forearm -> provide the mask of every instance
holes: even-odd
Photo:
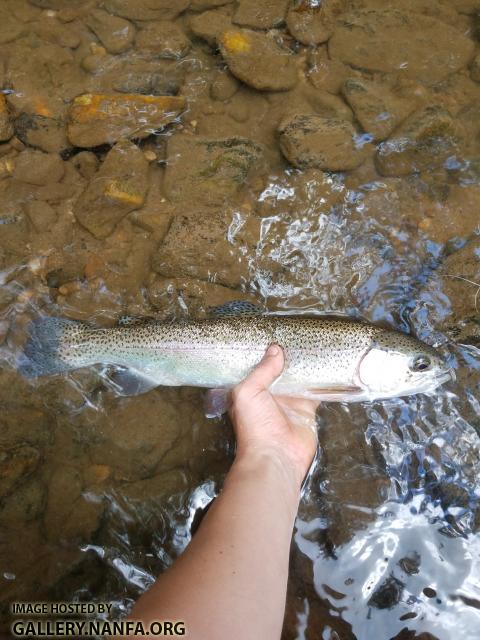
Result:
[[[131,618],[145,620],[183,620],[191,637],[215,639],[228,637],[232,640],[256,637],[268,640],[279,640],[283,617],[278,613],[284,609],[288,571],[289,548],[299,497],[299,481],[274,455],[258,454],[235,462],[226,479],[224,489],[209,511],[189,546],[172,568],[160,577],[152,588],[139,600],[132,613]]]

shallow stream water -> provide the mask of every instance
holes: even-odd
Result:
[[[293,313],[340,313],[386,323],[438,347],[455,367],[456,379],[429,396],[421,395],[361,405],[323,404],[318,413],[320,454],[304,492],[294,533],[283,639],[474,640],[480,636],[479,332],[480,278],[480,2],[476,0],[190,0],[0,0],[0,357],[0,593],[2,629],[7,633],[12,600],[108,601],[119,616],[186,547],[208,504],[219,493],[235,449],[228,419],[206,420],[201,390],[160,388],[135,398],[119,398],[105,384],[100,370],[85,370],[49,379],[25,380],[15,370],[29,320],[47,313],[112,327],[124,316],[165,319],[204,316],[209,306],[236,299],[254,300],[274,311]]]

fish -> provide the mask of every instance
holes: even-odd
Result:
[[[94,365],[111,366],[116,373],[112,378],[119,395],[134,395],[146,392],[157,386],[190,386],[210,388],[210,415],[219,415],[226,409],[225,398],[229,390],[246,377],[259,362],[270,344],[275,343],[283,347],[285,359],[284,371],[269,389],[274,394],[308,398],[320,401],[347,402],[373,401],[420,393],[430,393],[453,376],[450,368],[436,349],[411,336],[392,329],[344,317],[265,314],[254,304],[236,301],[216,308],[212,317],[178,322],[162,322],[130,323],[112,328],[95,328],[84,323],[61,318],[45,317],[33,321],[19,367],[23,376],[34,377],[57,374]]]

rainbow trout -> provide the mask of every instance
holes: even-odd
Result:
[[[449,369],[436,350],[410,336],[391,330],[345,318],[309,317],[298,315],[259,315],[250,303],[231,303],[218,308],[216,318],[170,323],[150,323],[106,329],[92,328],[82,323],[58,318],[43,318],[32,323],[30,334],[19,369],[26,377],[56,374],[97,364],[114,365],[117,369],[116,385],[119,392],[128,395],[142,393],[156,386],[192,386],[227,390],[242,380],[262,358],[269,344],[276,343],[284,348],[285,366],[282,374],[271,387],[273,393],[331,401],[368,401],[431,391],[450,378]]]

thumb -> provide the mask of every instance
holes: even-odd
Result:
[[[284,366],[284,354],[282,348],[278,345],[272,343],[267,350],[261,361],[247,378],[245,382],[249,386],[256,391],[260,391],[268,388],[281,374]]]

